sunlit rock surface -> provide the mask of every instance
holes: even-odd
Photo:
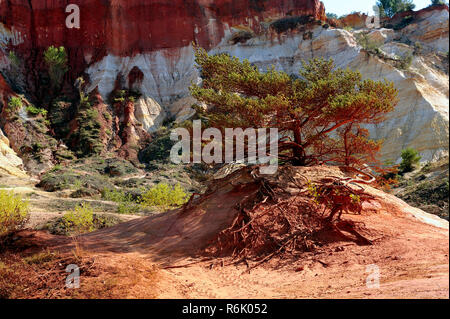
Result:
[[[11,48],[20,52],[29,63],[32,50],[42,50],[51,44],[67,46],[73,72],[85,72],[89,78],[88,92],[97,89],[106,102],[119,77],[126,79],[126,86],[139,91],[142,95],[134,107],[135,117],[148,132],[156,130],[166,118],[183,121],[193,114],[191,107],[195,102],[189,95],[188,88],[192,82],[199,82],[198,72],[195,68],[192,40],[214,53],[224,52],[249,60],[263,70],[272,65],[291,74],[297,73],[302,61],[314,57],[333,58],[337,66],[360,70],[364,78],[386,79],[394,82],[400,93],[398,108],[389,115],[387,121],[370,129],[373,138],[386,140],[382,152],[384,160],[398,160],[402,149],[412,147],[420,151],[424,160],[431,160],[448,153],[448,65],[429,56],[434,52],[443,55],[448,51],[448,6],[436,6],[395,16],[385,28],[374,30],[365,29],[366,16],[354,14],[341,21],[341,27],[351,25],[355,30],[334,28],[322,25],[326,19],[323,4],[316,0],[292,1],[282,0],[260,1],[214,0],[170,1],[105,1],[91,0],[81,1],[81,30],[66,29],[64,23],[66,15],[62,2],[17,0],[0,3],[0,42],[3,52],[3,59],[0,53],[0,67],[7,65],[5,54]],[[366,53],[356,40],[361,33],[367,33],[370,40],[377,44],[386,57],[394,59],[413,54],[411,66],[406,71],[396,67],[389,61]],[[293,29],[279,32],[270,27],[271,22],[308,15],[320,23],[300,24]],[[141,75],[138,82],[130,80],[136,72]],[[245,31],[248,37],[236,41],[237,36]],[[405,19],[409,19],[407,25],[399,28]],[[423,52],[415,54],[418,45]]]

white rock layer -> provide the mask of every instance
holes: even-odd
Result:
[[[6,175],[11,175],[15,176],[22,177],[26,176],[26,174],[23,170],[23,162],[10,147],[8,139],[4,135],[0,129],[0,173],[6,173]]]
[[[431,66],[419,56],[415,56],[409,71],[403,71],[376,57],[370,56],[361,49],[356,40],[357,33],[339,29],[326,29],[319,26],[312,30],[311,40],[303,40],[303,34],[283,35],[279,38],[269,39],[264,36],[250,39],[244,44],[230,44],[229,40],[231,33],[227,32],[219,45],[209,52],[213,54],[225,52],[243,59],[247,59],[263,70],[273,65],[278,69],[291,74],[298,73],[302,61],[315,57],[333,58],[338,67],[359,70],[365,78],[393,81],[399,92],[399,104],[384,123],[369,128],[373,139],[385,139],[382,155],[383,159],[397,161],[403,148],[412,147],[420,151],[424,161],[433,160],[448,154],[449,120],[449,79],[447,73]],[[122,58],[109,55],[99,62],[91,66],[87,71],[91,80],[91,89],[98,87],[101,94],[106,98],[112,90],[118,74],[122,74],[126,78],[133,67],[137,66],[145,74],[139,89],[145,97],[137,102],[135,116],[147,130],[154,131],[162,122],[166,116],[176,117],[179,122],[194,114],[190,106],[195,102],[189,95],[188,88],[192,82],[199,82],[198,73],[194,66],[194,56],[192,46],[179,49],[169,49],[151,53]],[[368,38],[380,45],[380,49],[391,57],[404,56],[415,48],[397,41],[413,43],[420,42],[426,49],[448,52],[448,10],[435,10],[427,13],[425,17],[401,30],[382,29],[371,31]]]

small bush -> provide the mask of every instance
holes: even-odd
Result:
[[[21,98],[19,97],[11,97],[8,103],[8,107],[7,110],[8,112],[13,114],[18,112],[23,106],[23,103]]]
[[[34,116],[36,116],[40,114],[44,117],[47,115],[47,110],[46,110],[42,108],[38,108],[33,105],[29,105],[31,106],[27,106],[26,109],[28,113]]]
[[[246,30],[240,30],[235,33],[232,36],[230,40],[233,43],[231,44],[244,43],[246,42],[255,36],[253,32]]]
[[[99,114],[97,110],[93,109],[89,107],[80,112],[78,116],[79,129],[76,135],[73,136],[77,138],[77,154],[80,156],[95,155],[100,154],[103,149],[103,145],[101,139],[101,125],[99,121]],[[79,108],[82,108],[81,104]]]
[[[156,132],[151,143],[144,149],[139,153],[139,158],[141,162],[148,163],[158,162],[165,163],[170,163],[170,153],[171,149],[175,143],[170,138],[170,130],[166,129],[161,129],[157,132]]]
[[[122,202],[118,204],[117,213],[120,214],[125,214],[129,215],[132,214],[136,214],[140,211],[141,207],[138,203],[134,202]]]
[[[411,148],[406,148],[408,149],[403,150],[401,155],[402,159],[402,161],[399,168],[401,173],[405,173],[412,172],[421,160],[421,157],[417,151]]]
[[[109,201],[118,202],[124,202],[131,201],[131,195],[128,195],[126,194],[122,191],[109,189],[105,188],[102,192],[102,198]]]
[[[141,199],[141,203],[143,207],[156,207],[164,209],[178,207],[186,203],[189,199],[189,194],[187,194],[179,184],[172,187],[164,183],[160,183],[142,195]]]
[[[20,60],[14,51],[10,51],[8,55],[10,61],[13,66],[18,67],[20,64]]]
[[[410,16],[407,16],[403,18],[401,22],[394,26],[393,25],[393,29],[397,31],[402,29],[409,25],[410,24],[414,21],[414,17]]]
[[[413,54],[416,55],[418,55],[422,53],[423,47],[421,43],[419,42],[415,42],[414,46],[414,50]]]
[[[56,254],[49,251],[50,250],[46,250],[41,252],[40,252],[25,258],[24,257],[24,262],[30,265],[37,265],[44,264],[53,260],[56,258]]]
[[[63,221],[65,228],[69,230],[69,233],[73,235],[77,235],[89,232],[95,230],[94,223],[94,215],[93,210],[89,204],[83,204],[76,207],[72,212],[66,213],[63,217]]]
[[[362,34],[358,36],[357,37],[357,43],[365,50],[370,53],[374,54],[378,56],[382,55],[382,52],[380,48],[381,43],[377,43],[377,42],[370,39],[368,35],[369,34]]]
[[[118,190],[104,189],[102,192],[102,198],[111,201],[118,203],[117,213],[122,214],[134,214],[138,213],[140,209],[140,205],[134,200],[132,195]]]
[[[20,195],[16,195],[12,192],[8,192],[4,190],[0,190],[0,244],[6,236],[23,229],[29,218],[29,204],[26,200],[25,202]]]
[[[45,225],[44,229],[48,230],[52,234],[65,236],[74,235],[72,224],[68,224],[63,217],[62,218],[58,218],[50,222]],[[122,221],[118,217],[111,215],[104,215],[93,213],[93,224],[92,231],[106,228],[114,226],[120,223]]]
[[[64,47],[58,47],[50,46],[44,53],[44,60],[47,65],[50,78],[52,82],[55,87],[59,87],[61,85],[63,78],[65,74],[68,70],[68,59],[66,51]]]
[[[407,54],[399,58],[398,63],[398,68],[402,70],[407,70],[411,67],[413,59],[413,55],[411,53],[407,53]]]
[[[304,25],[306,24],[313,23],[314,21],[314,17],[310,16],[293,16],[291,17],[287,17],[279,19],[275,21],[270,25],[272,29],[273,29],[278,33],[282,33],[296,28],[300,25]]]

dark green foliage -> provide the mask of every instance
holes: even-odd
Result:
[[[39,108],[33,105],[30,105],[26,107],[27,113],[33,116],[42,115],[44,118],[47,114],[47,110],[43,109],[44,108]]]
[[[241,61],[237,58],[224,55],[209,56],[203,48],[196,51],[196,62],[199,66],[202,79],[202,86],[192,85],[190,89],[193,97],[208,106],[208,112],[197,109],[205,127],[215,127],[223,131],[227,128],[258,128],[267,127],[278,128],[280,139],[278,144],[279,152],[279,159],[289,161],[300,167],[324,162],[342,161],[341,151],[334,146],[340,145],[339,138],[332,137],[333,132],[348,125],[375,124],[383,121],[386,114],[393,110],[397,101],[397,91],[391,82],[384,81],[363,80],[361,73],[345,69],[336,68],[332,60],[314,59],[304,63],[297,79],[272,67],[264,73],[247,60]],[[366,154],[371,153],[370,141],[363,147],[358,147]]]
[[[85,157],[93,155],[99,155],[103,151],[104,147],[101,138],[101,126],[98,111],[92,107],[89,98],[81,96],[81,99],[77,119],[79,127],[77,131],[71,136],[72,144],[76,152],[79,157]]]
[[[114,226],[121,222],[121,218],[111,215],[93,213],[93,229],[96,230],[102,229]],[[44,229],[49,231],[52,234],[57,235],[68,236],[71,234],[72,230],[65,221],[62,217],[54,220],[48,223],[44,227]]]
[[[411,16],[406,16],[408,17],[404,17],[401,22],[391,27],[395,30],[400,30],[404,28],[413,22],[414,18]]]
[[[330,19],[338,19],[338,15],[334,13],[326,13],[327,18]]]
[[[170,140],[170,131],[166,129],[163,129],[155,134],[154,138],[147,148],[142,150],[139,155],[139,159],[141,162],[148,163],[156,161],[166,163],[170,162],[170,151],[175,142]]]
[[[429,162],[418,172],[400,178],[400,182],[396,187],[397,189],[395,194],[412,206],[417,207],[429,213],[437,215],[448,220],[449,218],[449,184],[448,161],[448,157],[435,162]]]
[[[272,23],[271,26],[277,33],[282,33],[297,28],[297,26],[305,24],[312,23],[315,21],[314,17],[310,16],[297,16],[293,17],[288,17],[277,20]]]
[[[241,30],[233,34],[231,40],[232,44],[243,43],[247,42],[247,41],[255,36],[255,35],[253,32],[245,30]]]
[[[14,97],[14,96],[10,98],[8,103],[7,110],[9,114],[14,114],[18,112],[23,106],[23,102],[21,98],[19,97]]]
[[[138,99],[139,99],[142,94],[140,92],[132,90],[117,90],[113,92],[112,91],[110,98],[113,104],[114,103],[123,103],[127,101],[134,102]]]
[[[411,148],[406,148],[408,149],[403,150],[401,155],[402,159],[402,161],[399,168],[401,173],[405,173],[412,172],[421,160],[421,157],[417,151]]]
[[[119,177],[127,175],[134,174],[138,173],[138,169],[129,162],[125,160],[118,158],[111,158],[103,159],[98,157],[94,157],[84,161],[80,161],[81,165],[77,169],[88,172],[101,174],[102,175],[106,175],[110,177]]]
[[[79,136],[78,143],[78,155],[82,156],[86,156],[95,154],[99,154],[103,150],[103,146],[100,139],[101,126],[98,120],[99,115],[97,111],[93,109],[89,109],[80,113],[78,118],[79,122],[79,128],[78,132]]]
[[[131,178],[129,179],[123,180],[119,180],[114,183],[117,186],[122,188],[135,189],[136,189],[143,186],[145,183],[146,182],[142,179],[138,178]]]
[[[68,99],[64,97],[57,97],[51,104],[48,114],[48,118],[55,132],[58,136],[65,137],[69,134],[70,130],[70,126],[68,124],[72,118],[74,114],[71,114],[72,103]]]
[[[440,5],[449,4],[443,0],[431,0],[431,5]]]
[[[47,65],[50,78],[54,87],[55,88],[59,88],[61,85],[65,74],[68,70],[68,59],[66,51],[64,47],[58,47],[50,46],[44,53],[44,60]]]
[[[382,13],[387,16],[390,17],[394,16],[395,14],[400,12],[413,10],[415,7],[415,5],[412,0],[378,0],[377,5]]]
[[[98,194],[106,187],[113,187],[113,185],[106,179],[101,176],[92,174],[92,175],[87,174],[83,172],[76,172],[72,170],[66,169],[61,169],[56,171],[51,171],[43,175],[40,182],[37,186],[47,191],[51,192],[64,190],[73,189],[77,190],[84,187],[93,190]]]
[[[54,154],[57,161],[60,162],[71,160],[73,160],[76,158],[72,151],[63,149],[58,149]]]
[[[99,193],[98,190],[93,189],[85,187],[81,187],[81,188],[73,192],[70,196],[72,198],[82,198],[91,197],[95,197],[100,194]]]

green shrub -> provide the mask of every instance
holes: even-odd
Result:
[[[101,139],[101,125],[99,121],[99,115],[98,111],[87,106],[79,106],[84,107],[88,108],[79,113],[78,118],[79,128],[76,134],[74,134],[74,137],[78,138],[77,145],[77,154],[80,156],[95,155],[100,154],[103,149],[103,145]]]
[[[13,114],[18,112],[23,106],[23,103],[21,98],[19,97],[11,97],[9,100],[8,105],[8,109],[7,107],[8,112]]]
[[[405,173],[412,172],[420,161],[421,157],[417,151],[411,148],[406,148],[408,149],[403,150],[401,155],[402,159],[402,161],[399,168],[401,173]]]
[[[2,239],[11,234],[22,229],[23,229],[29,218],[29,203],[22,199],[21,195],[16,195],[12,192],[8,192],[4,190],[0,190],[0,244],[2,241]]]
[[[66,213],[63,217],[63,222],[65,226],[69,231],[69,233],[73,235],[77,235],[89,232],[95,230],[94,223],[94,215],[92,207],[88,204],[85,203],[76,207],[72,212]]]
[[[129,215],[132,214],[136,214],[140,211],[141,207],[138,203],[134,202],[120,202],[117,209],[117,213],[121,214],[125,214]]]
[[[403,56],[399,58],[397,64],[399,69],[404,70],[408,70],[411,66],[413,59],[413,55],[410,53],[408,53]]]
[[[314,18],[310,16],[289,16],[291,17],[287,17],[279,19],[271,23],[270,27],[276,31],[278,33],[282,33],[296,28],[300,25],[302,25],[314,22]]]
[[[31,106],[27,106],[26,109],[28,113],[34,116],[36,116],[40,114],[45,117],[47,114],[47,110],[46,110],[42,108],[38,108],[33,105],[29,105]]]
[[[118,203],[123,202],[132,201],[131,195],[127,194],[126,194],[122,191],[111,189],[105,188],[102,192],[102,198],[106,200],[116,202]]]
[[[15,65],[13,66],[18,67],[20,64],[20,60],[14,51],[10,51],[8,55],[10,61],[12,65]]]
[[[333,13],[326,13],[327,20],[328,19],[335,19],[337,20],[339,18],[337,14]]]
[[[155,207],[165,209],[171,208],[178,207],[182,205],[188,201],[190,196],[184,191],[182,187],[178,184],[172,187],[165,183],[159,183],[141,196],[141,205],[144,207]]]
[[[139,158],[141,162],[148,163],[159,162],[166,163],[170,163],[170,153],[171,149],[175,143],[175,142],[170,139],[170,130],[161,128],[154,136],[152,142],[144,149],[139,153]]]
[[[59,87],[61,85],[63,78],[65,74],[68,70],[68,59],[66,51],[64,47],[58,47],[50,46],[44,53],[44,60],[47,65],[50,78],[52,82],[55,87]]]
[[[48,230],[51,234],[67,236],[75,234],[73,232],[72,224],[66,224],[64,217],[60,218],[57,218],[45,225],[44,229]],[[92,230],[97,230],[106,228],[114,226],[121,222],[120,218],[112,215],[106,215],[93,213],[93,225]]]
[[[381,43],[374,41],[369,38],[368,34],[363,33],[357,36],[357,43],[365,50],[369,52],[377,55],[381,55],[382,53],[381,49],[380,48]]]
[[[76,172],[72,170],[66,168],[62,168],[57,171],[50,171],[45,174],[41,177],[41,182],[37,186],[49,192],[53,192],[57,191],[74,189],[80,186],[80,184],[78,181],[82,180],[81,187],[87,187],[98,192],[96,194],[100,194],[102,190],[106,187],[112,188],[113,186],[108,180],[98,174],[87,174],[84,172]]]
[[[240,43],[244,43],[255,36],[256,35],[252,32],[247,30],[239,30],[239,31],[233,34],[231,39],[230,41],[234,44]]]
[[[35,265],[44,264],[55,259],[56,258],[56,254],[49,251],[50,250],[46,250],[41,252],[40,252],[25,258],[24,257],[24,262],[31,265]]]
[[[401,22],[396,25],[393,26],[393,29],[397,31],[402,29],[409,25],[410,24],[414,21],[414,17],[412,16],[407,16],[403,18]]]
[[[140,209],[140,205],[134,200],[132,194],[127,194],[123,191],[109,189],[105,188],[102,192],[102,198],[106,200],[112,201],[118,203],[117,213],[122,214],[134,214],[138,213]]]

